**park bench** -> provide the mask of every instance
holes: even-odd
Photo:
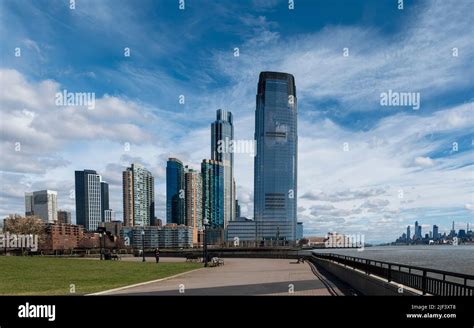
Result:
[[[104,260],[120,260],[120,258],[118,254],[114,253],[104,253]]]
[[[195,254],[187,254],[186,257],[186,262],[199,262],[200,260],[199,256]]]
[[[216,257],[213,257],[210,262],[210,266],[212,266],[212,267],[224,265],[224,260],[220,258]]]

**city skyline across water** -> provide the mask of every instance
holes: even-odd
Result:
[[[460,245],[456,246],[450,245],[413,245],[409,246],[384,246],[366,247],[363,252],[355,249],[322,249],[314,250],[315,253],[332,253],[394,263],[402,264],[454,272],[465,274],[474,275],[474,245]]]

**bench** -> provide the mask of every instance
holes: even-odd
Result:
[[[120,260],[120,256],[119,258],[118,254],[112,253],[104,253],[103,256],[104,256],[104,260]]]
[[[186,257],[186,262],[200,262],[200,257],[198,255],[194,254],[187,254]]]
[[[212,267],[224,265],[224,260],[220,258],[216,257],[213,257],[210,262],[210,266],[212,266]]]

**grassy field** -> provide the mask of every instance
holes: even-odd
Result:
[[[65,295],[70,294],[70,285],[75,284],[75,294],[84,294],[106,290],[136,283],[159,279],[202,267],[202,264],[181,262],[177,263],[163,263],[157,264],[152,262],[104,261],[82,259],[7,256],[0,256],[0,295]]]

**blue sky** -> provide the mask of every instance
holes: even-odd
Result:
[[[1,151],[0,167],[1,173],[0,216],[23,211],[24,191],[46,189],[58,190],[59,206],[74,212],[74,201],[68,196],[74,187],[73,170],[95,168],[111,186],[111,206],[121,218],[121,171],[133,161],[144,163],[156,176],[157,216],[164,218],[165,209],[165,160],[174,155],[197,169],[201,160],[210,156],[210,125],[218,108],[228,109],[234,113],[236,139],[253,139],[256,88],[259,71],[272,70],[293,73],[296,80],[299,116],[299,220],[304,221],[306,235],[323,235],[330,231],[365,234],[368,241],[385,241],[395,239],[417,218],[425,227],[438,223],[441,231],[449,230],[452,219],[459,223],[458,229],[473,221],[474,200],[473,191],[474,64],[473,19],[474,5],[472,1],[405,1],[403,10],[397,9],[397,1],[295,1],[295,10],[289,10],[287,0],[228,1],[186,1],[186,10],[179,10],[177,1],[94,1],[76,0],[76,9],[70,9],[68,1],[0,0]],[[236,181],[243,214],[252,218],[253,184],[253,158],[245,154],[236,154]],[[65,89],[74,92],[95,92],[96,109],[55,107],[54,94]],[[389,90],[420,93],[421,108],[415,111],[408,107],[384,107],[380,105],[380,94]],[[21,57],[13,56],[16,47],[21,48]],[[125,47],[130,48],[131,57],[124,57]],[[185,95],[185,105],[179,103],[179,95]],[[22,145],[19,152],[13,148],[18,141]],[[458,143],[458,151],[453,151],[453,142]],[[343,151],[343,144],[348,143],[349,151]],[[131,144],[130,150],[125,150],[124,143]],[[350,55],[342,55],[345,47]],[[404,198],[397,196],[402,189]],[[234,56],[236,46],[240,55]]]

